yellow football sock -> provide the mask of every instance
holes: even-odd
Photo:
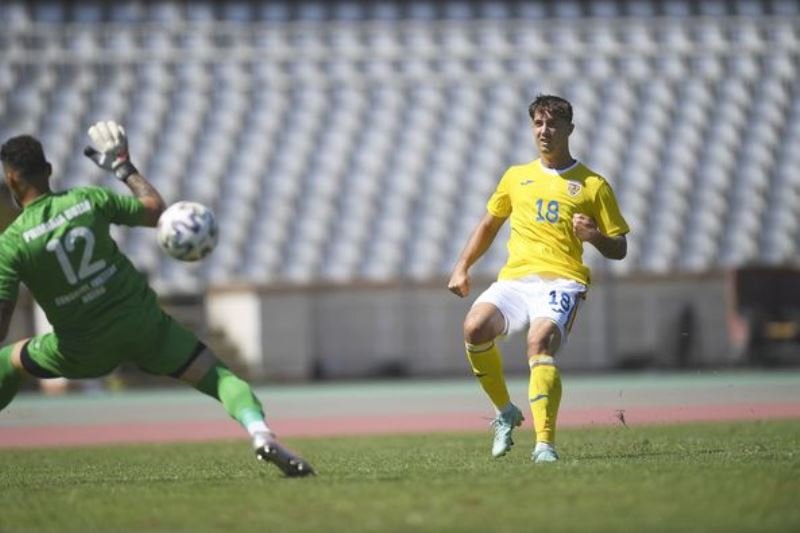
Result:
[[[529,362],[531,370],[529,386],[529,396],[531,411],[533,415],[537,442],[545,442],[555,445],[556,431],[556,421],[562,393],[562,387],[560,375],[558,369],[555,365],[553,357],[545,354],[539,354],[530,358]]]
[[[474,375],[478,378],[482,388],[488,396],[498,412],[510,404],[510,398],[504,378],[502,366],[502,357],[499,349],[494,342],[494,341],[477,345],[466,343],[466,352],[467,358],[471,365]]]

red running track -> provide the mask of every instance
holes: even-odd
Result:
[[[180,421],[111,423],[6,427],[0,428],[0,448],[78,446],[133,443],[181,442],[244,438],[241,428],[232,420],[205,420],[201,421]],[[271,419],[271,426],[283,437],[323,437],[362,434],[382,434],[483,431],[488,423],[484,412],[467,413],[355,415]],[[564,410],[559,417],[559,427],[602,426],[621,424],[620,412],[629,428],[637,425],[717,421],[783,419],[800,418],[800,403],[776,403],[767,404],[652,406],[633,407],[620,411],[605,408]]]

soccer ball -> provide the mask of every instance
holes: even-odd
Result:
[[[183,261],[197,261],[205,257],[215,248],[218,238],[218,228],[214,213],[207,207],[199,203],[187,201],[179,201],[168,207],[159,218],[157,228],[157,236],[159,244],[171,257]]]

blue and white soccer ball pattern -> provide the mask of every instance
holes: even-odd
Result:
[[[215,248],[218,238],[218,229],[216,219],[213,212],[207,207],[199,203],[186,201],[180,201],[171,205],[164,211],[159,219],[157,229],[157,236],[160,246],[173,258],[183,261],[197,261],[205,257]]]

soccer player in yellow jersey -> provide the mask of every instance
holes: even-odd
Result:
[[[571,104],[559,96],[540,95],[529,106],[535,144],[541,157],[527,164],[509,167],[488,202],[487,211],[470,236],[449,280],[448,290],[464,298],[470,291],[470,267],[487,251],[505,220],[510,219],[511,231],[508,243],[508,261],[499,273],[498,280],[476,299],[463,324],[467,357],[474,373],[496,410],[492,451],[494,457],[504,456],[513,445],[512,432],[524,419],[522,412],[512,403],[504,380],[501,355],[495,339],[527,329],[527,353],[530,369],[529,398],[537,438],[531,460],[540,463],[559,460],[555,449],[556,419],[561,397],[561,380],[554,358],[560,346],[565,342],[590,281],[589,270],[582,262],[583,244],[588,241],[607,258],[622,260],[627,252],[626,234],[629,230],[610,186],[604,178],[572,157],[568,141],[573,129]]]

